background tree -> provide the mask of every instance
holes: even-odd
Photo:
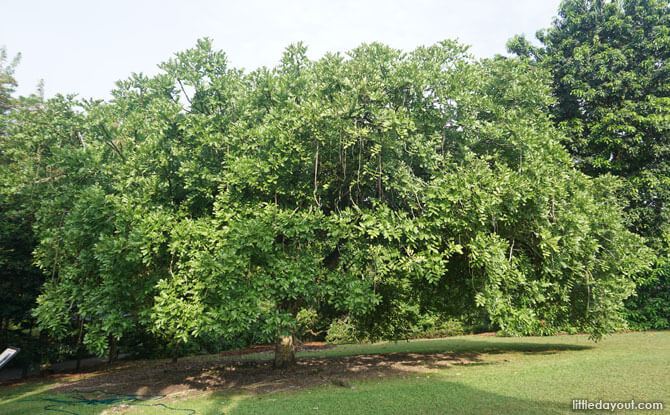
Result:
[[[551,109],[556,123],[566,131],[566,144],[580,169],[591,176],[609,173],[625,178],[625,186],[620,193],[628,202],[626,206],[629,229],[649,238],[649,244],[658,254],[658,262],[652,275],[640,279],[639,297],[630,300],[631,322],[642,327],[668,328],[668,318],[657,318],[668,311],[667,289],[670,272],[666,237],[670,223],[668,204],[670,200],[670,78],[667,63],[670,53],[670,7],[667,0],[636,0],[610,1],[568,0],[563,2],[551,28],[536,33],[542,46],[536,48],[520,35],[508,42],[508,51],[533,59],[552,73],[554,94],[559,102]]]

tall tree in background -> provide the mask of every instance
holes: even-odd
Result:
[[[670,208],[670,70],[667,65],[670,54],[670,2],[666,0],[567,0],[562,2],[552,27],[535,34],[543,46],[535,47],[522,36],[517,36],[508,42],[509,51],[532,59],[552,73],[554,94],[559,102],[551,109],[555,120],[567,133],[566,145],[581,170],[592,176],[610,173],[624,178],[626,185],[622,194],[628,201],[627,210],[630,229],[646,237],[659,256],[658,262],[651,276],[640,281],[639,298],[629,302],[632,322],[655,328],[669,327],[670,302],[668,281],[670,277]]]

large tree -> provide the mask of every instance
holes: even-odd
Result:
[[[205,333],[231,339],[250,333],[276,344],[275,366],[284,367],[294,362],[292,339],[301,307],[347,314],[369,337],[398,337],[422,309],[454,316],[483,316],[510,334],[550,333],[572,325],[598,336],[617,328],[622,302],[632,291],[631,273],[648,264],[648,254],[638,238],[623,227],[621,208],[613,196],[619,185],[614,178],[591,179],[575,170],[546,111],[552,102],[544,71],[518,60],[474,61],[458,43],[447,42],[405,53],[379,44],[363,45],[344,56],[329,54],[317,61],[309,60],[301,43],[287,48],[279,67],[246,73],[228,67],[225,57],[204,40],[160,66],[164,72],[151,78],[139,74],[119,83],[110,102],[75,102],[62,98],[46,103],[47,111],[11,134],[20,148],[24,132],[54,151],[37,181],[51,186],[37,213],[38,262],[50,276],[36,310],[42,326],[58,333],[75,317],[85,325],[85,343],[93,350],[105,350],[106,340],[123,338],[137,324],[152,328],[176,348]],[[55,111],[52,123],[41,117]]]

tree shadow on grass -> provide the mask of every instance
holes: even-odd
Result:
[[[81,415],[98,414],[108,409],[131,409],[127,404],[153,405],[153,402],[126,400],[114,401],[115,394],[150,395],[166,395],[155,400],[156,407],[151,408],[152,413],[186,414],[179,399],[198,395],[203,391],[219,391],[216,395],[237,396],[235,406],[243,413],[282,413],[271,409],[282,405],[270,405],[268,411],[254,406],[270,394],[292,392],[317,396],[324,390],[320,413],[347,413],[392,413],[397,410],[380,401],[375,403],[356,402],[357,396],[365,396],[365,386],[352,390],[349,383],[364,380],[363,384],[381,380],[392,382],[405,378],[425,379],[424,374],[466,365],[486,365],[504,363],[501,353],[541,355],[590,349],[587,345],[537,343],[514,339],[479,340],[470,338],[454,338],[438,341],[388,343],[382,346],[402,352],[351,355],[334,357],[315,356],[299,358],[295,367],[281,371],[273,369],[269,358],[264,359],[232,360],[229,355],[211,359],[184,359],[179,362],[153,361],[127,362],[122,366],[92,374],[88,377],[63,382],[49,387],[43,383],[29,382],[18,386],[0,387],[0,413],[12,415],[58,413],[43,410],[55,402],[38,399],[49,398],[76,401],[71,404],[56,404],[51,409],[62,408],[63,412]],[[551,403],[532,402],[493,394],[456,383],[432,379],[427,386],[404,398],[407,387],[391,389],[388,403],[403,399],[411,402],[415,395],[424,397],[415,404],[423,410],[412,411],[413,406],[409,406],[409,413],[507,413],[513,413],[523,407],[527,413],[565,413],[567,408]],[[301,403],[300,399],[290,405],[318,405],[309,398]],[[221,413],[217,400],[212,413]],[[198,413],[210,413],[208,408],[201,408]],[[343,405],[349,409],[341,411],[335,409]],[[86,400],[99,402],[87,405]],[[99,403],[106,400],[109,404],[104,405]],[[375,396],[367,397],[374,402]]]
[[[362,354],[334,357],[299,357],[296,366],[286,370],[273,370],[271,359],[239,360],[225,358],[209,360],[185,359],[176,363],[161,362],[153,364],[145,364],[139,369],[130,368],[105,372],[97,376],[63,383],[53,388],[54,393],[100,390],[117,393],[148,395],[169,395],[178,393],[182,396],[201,391],[215,390],[255,394],[265,394],[286,391],[297,391],[315,386],[349,382],[364,379],[378,379],[391,378],[414,373],[429,373],[463,365],[499,364],[503,360],[492,355],[504,353],[551,354],[560,352],[584,350],[591,347],[571,344],[550,344],[500,340],[487,341],[459,338],[451,342],[430,344],[410,343],[403,345],[405,352],[378,354]]]
[[[490,354],[512,352],[520,352],[533,354],[550,353],[551,354],[564,351],[578,351],[592,349],[591,345],[580,345],[564,343],[553,343],[533,342],[523,341],[523,338],[495,338],[495,340],[480,340],[470,337],[453,337],[436,341],[432,340],[419,340],[413,346],[408,346],[425,353],[432,352],[438,352],[446,350],[457,353],[460,352],[470,352]]]
[[[495,356],[505,353],[548,354],[589,349],[591,346],[521,342],[517,339],[485,341],[457,337],[443,342],[412,342],[392,345],[394,350],[405,350],[401,352],[350,355],[334,357],[303,357],[298,359],[296,366],[286,370],[274,370],[270,359],[231,360],[229,356],[222,356],[218,359],[185,359],[174,364],[163,361],[133,363],[88,377],[60,383],[51,387],[46,395],[43,384],[27,383],[8,396],[3,396],[4,388],[0,388],[0,412],[14,415],[50,413],[54,409],[62,409],[61,413],[81,415],[98,414],[108,409],[130,409],[132,405],[142,406],[153,405],[152,413],[188,413],[177,399],[198,395],[203,391],[218,391],[217,395],[237,398],[220,398],[196,413],[221,414],[221,402],[229,401],[230,413],[283,413],[281,405],[264,406],[264,399],[270,394],[291,392],[290,396],[302,396],[308,388],[310,397],[290,403],[289,413],[297,413],[292,408],[304,406],[309,413],[321,405],[320,413],[396,413],[399,399],[410,402],[417,396],[424,397],[404,409],[410,413],[514,413],[521,409],[528,413],[565,413],[567,407],[553,403],[529,401],[498,395],[456,383],[434,379],[427,383],[416,382],[424,386],[405,398],[406,391],[414,386],[391,388],[387,399],[374,403],[376,395],[357,401],[367,394],[365,385],[360,390],[351,388],[351,382],[362,380],[364,385],[374,381],[394,382],[399,379],[426,379],[425,374],[460,366],[499,364],[505,360]],[[143,395],[139,400],[128,399],[115,401],[116,394]],[[41,398],[54,398],[71,402],[55,403]],[[151,403],[141,400],[156,398]],[[98,402],[87,405],[86,400]],[[13,402],[3,404],[9,398]]]

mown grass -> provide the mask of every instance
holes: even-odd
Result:
[[[355,389],[332,385],[312,388],[295,392],[266,395],[215,392],[177,401],[173,396],[164,403],[173,408],[190,408],[200,415],[229,414],[435,414],[448,413],[483,414],[575,414],[570,405],[573,399],[583,399],[615,401],[661,401],[670,406],[670,332],[649,332],[616,334],[594,344],[585,336],[571,336],[507,338],[468,336],[431,340],[363,345],[344,345],[331,349],[300,353],[299,356],[331,357],[356,354],[449,352],[477,354],[476,363],[452,366],[429,373],[409,372],[393,377],[351,381]],[[0,414],[43,414],[45,405],[49,402],[28,400],[55,396],[45,391],[46,385],[37,383],[18,387],[0,388]],[[155,407],[130,407],[114,413],[149,414],[183,414],[187,412]],[[63,408],[77,414],[98,414],[111,407],[77,405]]]

